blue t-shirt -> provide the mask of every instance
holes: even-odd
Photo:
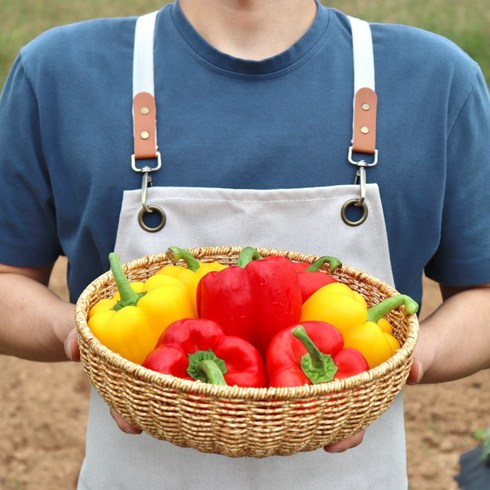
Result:
[[[7,80],[0,101],[0,230],[0,262],[20,266],[38,266],[52,262],[63,253],[70,262],[69,286],[74,300],[91,280],[108,269],[107,253],[113,251],[123,190],[140,188],[142,176],[131,169],[132,139],[132,68],[135,18],[92,20],[47,31],[22,49]],[[350,25],[346,15],[318,4],[318,14],[309,31],[286,52],[262,61],[240,60],[216,51],[192,28],[177,3],[163,7],[157,19],[155,50],[155,84],[158,119],[158,140],[164,167],[153,175],[155,186],[179,186],[268,189],[353,184],[356,170],[346,159],[352,136],[353,69]],[[376,72],[376,90],[379,98],[377,142],[380,163],[367,171],[367,179],[380,185],[396,287],[419,300],[422,272],[447,285],[468,285],[490,281],[490,225],[488,183],[490,179],[490,106],[487,88],[479,67],[450,41],[422,30],[396,25],[372,24]]]

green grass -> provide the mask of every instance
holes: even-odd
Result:
[[[456,43],[480,64],[488,80],[490,81],[490,50],[487,43],[490,38],[490,10],[486,0],[339,0],[332,1],[324,0],[325,4],[366,20],[414,25],[444,35]],[[62,0],[0,0],[0,86],[3,86],[5,78],[21,46],[45,30],[57,25],[97,17],[136,15],[160,8],[165,2],[153,0],[117,0],[112,2],[101,0],[84,0],[80,2],[69,2]]]
[[[407,24],[425,29],[447,37],[457,44],[467,53],[480,64],[488,82],[490,82],[490,51],[489,47],[490,31],[490,11],[487,0],[386,0],[355,0],[345,1],[337,0],[324,3],[350,14],[372,21]]]

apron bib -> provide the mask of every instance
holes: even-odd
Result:
[[[366,162],[354,162],[357,166],[360,185],[291,189],[259,190],[213,189],[207,188],[147,187],[153,169],[143,168],[143,190],[124,191],[115,250],[123,261],[166,250],[169,245],[184,247],[227,245],[264,247],[293,250],[316,255],[331,255],[339,257],[345,263],[364,270],[388,283],[393,283],[385,225],[378,185],[365,183]],[[107,405],[92,388],[87,437],[87,455],[83,464],[78,488],[90,490],[189,489],[306,489],[360,489],[397,490],[407,488],[404,422],[402,397],[398,396],[392,406],[367,429],[363,444],[342,454],[328,454],[321,450],[284,457],[255,458],[232,458],[181,448],[145,435],[133,436],[122,433],[111,419]],[[354,55],[357,83],[362,87],[374,87],[371,41],[369,27],[366,23],[352,19]],[[339,211],[349,200],[369,211],[361,226],[347,226]],[[149,233],[139,225],[143,205],[145,212],[164,210],[166,224],[159,232]],[[139,37],[137,28],[135,55],[138,51],[138,43],[143,42],[146,61],[136,60],[134,68],[148,74],[148,64],[153,69],[147,46]],[[136,73],[134,84],[152,94],[152,76],[139,77]],[[148,38],[153,37],[154,14],[142,20]],[[361,202],[356,198],[361,190]]]

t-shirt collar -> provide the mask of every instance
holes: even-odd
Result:
[[[313,23],[305,34],[287,50],[275,56],[259,61],[237,58],[219,51],[211,45],[197,32],[184,15],[178,0],[172,6],[171,14],[173,22],[179,34],[195,56],[217,68],[230,72],[238,74],[260,75],[276,73],[289,68],[304,59],[315,47],[323,37],[328,29],[330,17],[328,9],[324,7],[316,0],[317,6],[317,13]]]

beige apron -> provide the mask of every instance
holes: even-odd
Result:
[[[287,249],[318,255],[337,255],[343,262],[365,270],[389,283],[393,283],[383,212],[377,184],[365,184],[363,164],[358,172],[362,186],[355,185],[313,188],[266,190],[248,190],[196,188],[172,188],[146,187],[149,175],[143,170],[143,190],[125,191],[115,249],[125,261],[144,255],[164,251],[170,244],[182,247],[223,245],[244,245]],[[328,454],[321,450],[286,457],[254,458],[231,458],[180,448],[145,435],[133,436],[121,433],[110,416],[108,408],[94,390],[91,397],[87,442],[87,454],[80,476],[79,489],[104,490],[176,489],[276,489],[397,490],[407,488],[403,403],[400,395],[392,407],[366,431],[364,442],[358,447],[341,454]],[[359,196],[360,190],[369,214],[360,226],[349,226],[343,221],[340,211],[345,202]],[[138,221],[143,206],[147,206],[146,212],[162,209],[166,217],[166,224],[160,231],[151,233],[142,229]],[[368,47],[368,56],[360,56],[364,63],[369,56],[370,34],[367,24],[352,20],[353,31],[360,34],[361,51]],[[372,61],[366,68],[356,64],[356,85],[374,85]],[[145,16],[145,33],[151,31],[153,19]],[[147,76],[148,86],[142,88],[152,93],[151,78]],[[147,62],[153,58],[144,47]],[[363,80],[361,72],[369,74]]]

